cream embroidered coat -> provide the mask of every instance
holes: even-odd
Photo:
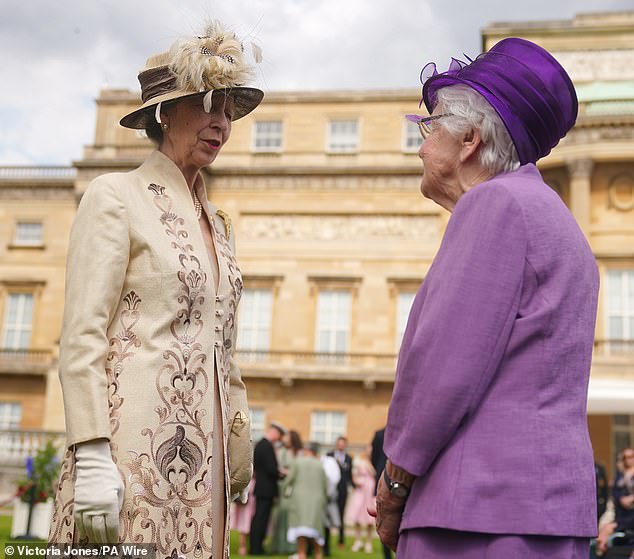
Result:
[[[132,172],[106,174],[94,180],[82,198],[71,234],[67,273],[66,302],[60,349],[60,376],[64,392],[68,450],[62,468],[50,537],[51,542],[71,542],[74,537],[73,506],[74,468],[73,444],[103,437],[110,439],[113,456],[125,485],[125,502],[120,517],[120,541],[156,543],[159,558],[172,556],[209,557],[211,552],[212,496],[217,489],[212,482],[212,442],[215,434],[222,434],[225,487],[229,487],[227,445],[231,419],[237,410],[249,414],[245,388],[233,357],[236,335],[236,311],[243,285],[234,255],[234,236],[227,218],[203,201],[203,209],[209,217],[219,272],[217,293],[210,261],[185,179],[170,159],[155,151],[142,166]],[[221,432],[214,424],[214,376],[217,372],[222,416]],[[224,550],[228,556],[228,527],[224,528]],[[224,503],[228,510],[228,496],[225,490]]]

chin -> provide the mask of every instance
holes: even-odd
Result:
[[[422,180],[421,179],[420,190],[421,194],[426,198],[431,199],[431,198],[429,194],[428,187],[426,183],[424,176]]]

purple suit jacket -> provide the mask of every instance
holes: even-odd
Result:
[[[385,452],[392,462],[417,476],[403,514],[401,529],[433,527],[501,534],[534,534],[588,537],[596,535],[596,506],[593,454],[587,428],[586,407],[599,281],[596,263],[588,243],[573,218],[556,193],[545,184],[535,166],[531,163],[478,185],[461,197],[450,219],[441,247],[414,301],[401,348],[386,432]]]

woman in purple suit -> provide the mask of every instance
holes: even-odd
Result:
[[[564,202],[544,182],[535,164],[575,125],[577,100],[572,82],[558,62],[542,48],[523,39],[508,38],[469,64],[454,60],[448,72],[436,73],[434,64],[423,69],[423,99],[431,117],[409,116],[419,124],[424,140],[419,153],[424,165],[421,192],[452,213],[440,249],[414,301],[402,345],[385,436],[387,463],[377,491],[377,528],[382,541],[397,551],[397,558],[525,559],[588,558],[589,538],[597,535],[593,455],[587,429],[586,404],[598,291],[598,271],[591,249]]]

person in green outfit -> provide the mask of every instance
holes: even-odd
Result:
[[[328,501],[327,492],[327,479],[325,471],[319,457],[319,444],[312,442],[294,461],[286,478],[287,494],[290,494],[290,500],[288,526],[288,542],[297,542],[298,559],[305,559],[308,542],[313,542],[314,547],[315,559],[321,559],[324,542],[324,517]]]
[[[272,517],[272,523],[273,527],[272,534],[271,549],[272,553],[281,555],[294,554],[297,550],[297,545],[288,541],[287,537],[290,497],[285,494],[290,491],[285,476],[278,482],[279,492],[278,501],[273,510]],[[277,458],[280,471],[283,475],[288,474],[294,461],[302,450],[303,446],[302,439],[297,431],[291,430],[282,438],[283,446],[278,450]]]

